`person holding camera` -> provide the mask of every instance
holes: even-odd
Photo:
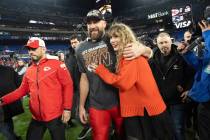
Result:
[[[181,52],[186,60],[190,64],[195,68],[196,72],[196,74],[194,78],[194,82],[192,87],[190,91],[185,95],[185,100],[190,101],[191,99],[199,103],[198,110],[198,131],[200,139],[201,140],[208,140],[210,137],[210,16],[206,16],[207,21],[202,21],[198,23],[202,31],[202,35],[204,39],[205,45],[205,49],[202,49],[203,53],[202,57],[197,57],[193,52],[188,49],[191,45],[187,46],[183,44],[180,44],[177,49],[181,50]],[[210,11],[210,6],[207,6],[205,14],[208,14],[207,11]]]

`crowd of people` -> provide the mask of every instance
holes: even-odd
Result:
[[[119,140],[186,140],[186,127],[193,126],[194,139],[201,140],[208,140],[210,137],[210,84],[209,80],[210,68],[209,64],[210,60],[210,24],[203,21],[199,23],[202,33],[204,39],[205,47],[202,51],[202,57],[198,57],[196,49],[189,50],[188,48],[193,41],[193,34],[189,31],[184,32],[183,41],[177,44],[173,44],[170,34],[166,32],[161,32],[157,34],[155,47],[151,48],[138,39],[135,34],[129,26],[123,23],[114,22],[107,30],[107,22],[102,13],[98,10],[92,10],[87,13],[86,19],[88,37],[83,41],[76,35],[71,36],[69,42],[70,45],[68,53],[58,52],[56,57],[49,57],[46,53],[47,47],[42,39],[35,37],[30,38],[25,46],[27,49],[32,62],[28,68],[22,59],[18,60],[18,67],[15,69],[1,65],[0,69],[2,77],[0,84],[0,132],[9,140],[16,140],[21,138],[14,133],[12,117],[16,115],[24,112],[21,102],[21,98],[27,94],[29,97],[29,104],[32,117],[27,132],[26,140],[41,140],[46,130],[48,129],[53,140],[65,140],[65,125],[73,126],[72,118],[78,120],[82,123],[83,128],[77,139],[85,139],[87,134],[91,132],[93,140],[110,140],[110,130],[114,131],[114,139]]]

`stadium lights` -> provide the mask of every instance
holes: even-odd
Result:
[[[51,25],[55,25],[55,23],[51,22],[43,21],[29,20],[29,23],[34,24],[38,24]]]

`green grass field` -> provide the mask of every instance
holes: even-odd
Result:
[[[28,98],[24,98],[23,100],[24,110],[25,108],[25,113],[21,113],[23,114],[17,116],[13,118],[15,130],[16,134],[22,137],[23,140],[27,139],[26,138],[26,134],[29,122],[30,122],[31,118],[31,114],[28,107]],[[80,124],[79,123],[74,121],[76,125],[75,127],[70,128],[66,129],[66,140],[76,140],[76,139],[82,128]],[[51,140],[50,136],[48,132],[46,132],[44,137],[43,140]],[[0,140],[6,140],[1,134],[0,135]],[[90,139],[90,138],[91,137],[87,138]]]
[[[24,108],[26,112],[13,118],[14,122],[15,131],[17,135],[21,136],[23,140],[27,139],[26,138],[26,134],[29,122],[30,122],[31,118],[31,114],[28,107],[28,98],[24,98],[23,101]],[[80,132],[82,128],[80,123],[75,121],[73,122],[77,125],[74,127],[66,129],[66,140],[76,140],[78,135]],[[186,132],[186,136],[187,140],[193,140],[192,135],[193,137],[193,133],[191,129],[187,131]],[[50,136],[48,132],[46,132],[44,137],[43,140],[51,140]],[[1,134],[0,135],[0,140],[6,140]],[[91,140],[91,139],[90,135],[86,140]]]

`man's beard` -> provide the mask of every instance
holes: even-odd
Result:
[[[170,54],[170,50],[167,48],[163,48],[162,50],[162,54],[165,56],[169,55]]]
[[[32,61],[35,63],[40,62],[38,61],[42,58],[39,56],[31,56]]]
[[[90,38],[93,40],[97,40],[101,38],[102,38],[102,37],[104,33],[104,32],[99,30],[98,28],[97,31],[96,30],[96,29],[89,31]],[[91,33],[93,32],[97,32],[98,33]]]

